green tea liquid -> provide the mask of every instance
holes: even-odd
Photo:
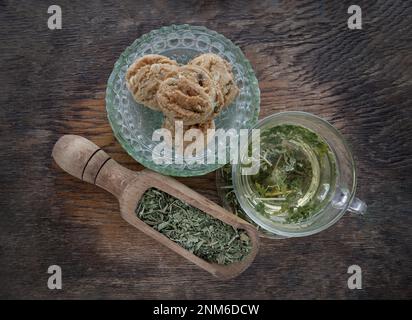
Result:
[[[250,194],[245,195],[259,213],[274,221],[284,223],[297,223],[306,220],[321,210],[324,205],[328,203],[331,194],[335,186],[336,174],[336,163],[334,155],[328,144],[315,133],[301,126],[293,125],[281,125],[262,130],[261,135],[260,169],[256,175],[242,177]]]

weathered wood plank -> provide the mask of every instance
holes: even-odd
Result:
[[[310,298],[411,298],[412,242],[411,226],[412,118],[411,100],[412,88],[412,10],[406,1],[357,1],[363,10],[364,30],[350,31],[346,25],[348,1],[326,2],[321,12],[321,1],[137,1],[87,2],[74,0],[60,3],[63,10],[63,30],[50,31],[47,27],[47,1],[0,1],[0,146],[2,150],[0,154],[0,298]],[[60,135],[68,133],[83,135],[103,147],[115,160],[133,170],[143,168],[124,152],[113,136],[104,111],[104,93],[107,79],[118,56],[136,38],[152,29],[175,23],[204,25],[225,35],[241,47],[256,71],[262,93],[261,117],[284,110],[299,110],[312,112],[329,120],[343,133],[353,148],[359,171],[359,194],[369,205],[369,214],[362,218],[348,216],[329,230],[309,238],[280,241],[264,240],[256,261],[240,278],[222,283],[127,225],[120,217],[116,200],[103,191],[74,179],[61,171],[51,160],[51,148]],[[213,200],[218,201],[213,173],[202,177],[178,179]],[[352,264],[359,264],[364,272],[364,290],[355,291],[347,290],[347,267]],[[47,289],[47,266],[58,263],[63,269],[63,290],[55,293]]]

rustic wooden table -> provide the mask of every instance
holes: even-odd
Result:
[[[195,299],[376,298],[412,298],[412,178],[412,146],[410,137],[412,126],[412,10],[406,1],[356,1],[363,11],[363,30],[348,30],[348,7],[353,1],[285,1],[104,1],[88,2],[73,0],[60,2],[63,14],[63,29],[51,31],[47,26],[48,1],[0,1],[0,22],[0,148],[0,298],[78,298]],[[134,229],[121,219],[115,198],[96,187],[82,182],[61,171],[51,160],[51,148],[60,135],[70,133],[85,136],[104,148],[116,160],[134,171],[143,168],[126,154],[114,137],[106,118],[104,98],[107,78],[118,56],[134,39],[151,30],[166,25],[182,23],[205,26],[221,33],[238,44],[252,64],[261,86],[261,118],[279,111],[300,110],[314,113],[332,122],[343,134],[353,148],[359,174],[358,195],[369,204],[368,214],[362,217],[348,215],[328,230],[311,237],[279,241],[263,240],[256,262],[240,277],[226,282],[219,281]],[[179,180],[213,200],[218,201],[215,186],[215,173]],[[47,268],[53,264],[61,265],[63,274],[63,290],[47,289]],[[363,290],[349,290],[347,268],[354,264],[360,265],[363,273]]]

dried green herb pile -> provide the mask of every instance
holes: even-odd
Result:
[[[191,206],[176,198],[155,188],[151,188],[145,192],[137,207],[135,212],[141,220],[197,256],[207,261],[225,265],[240,261],[249,254],[251,247],[250,238],[244,230],[238,230],[207,214],[196,208]]]

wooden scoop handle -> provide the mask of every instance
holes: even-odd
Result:
[[[111,193],[119,198],[130,180],[136,177],[137,173],[119,165],[117,162],[110,158],[110,156],[94,143],[83,137],[75,135],[63,135],[56,143],[52,151],[52,155],[57,164],[66,172],[84,181],[95,184]]]

